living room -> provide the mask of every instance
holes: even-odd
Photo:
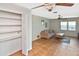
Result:
[[[78,4],[75,4],[75,5],[67,7],[68,6],[55,6],[52,11],[53,12],[47,11],[45,10],[48,10],[44,8],[46,7],[38,7],[38,8],[36,7],[33,11],[34,14],[32,16],[32,29],[33,43],[33,49],[32,49],[30,53],[29,51],[29,55],[35,55],[33,56],[37,55],[37,56],[41,55],[39,56],[43,55],[78,55],[77,50],[74,50],[75,47],[79,45],[76,45],[78,42],[78,34],[79,30],[77,29],[79,29],[78,25],[79,25],[78,8]],[[62,46],[65,45],[67,46],[63,48],[68,49],[68,51],[65,51],[68,53],[63,54],[63,52],[60,50],[64,50],[64,49],[57,48],[59,49],[61,49],[59,50],[56,50],[55,48],[54,52],[55,50],[59,52],[55,52],[51,54],[50,53],[46,53],[45,52],[49,50],[44,49],[46,50],[44,53],[46,54],[44,54],[40,52],[40,48],[42,48],[41,51],[45,50],[43,49],[45,48],[40,47],[44,45],[51,40],[55,40],[57,39],[60,43],[60,41],[63,42],[59,44],[57,43],[56,43],[53,45],[57,44],[59,45],[63,43],[64,41],[64,44],[60,46]],[[43,10],[47,12],[44,14],[43,14],[42,10],[43,12]],[[69,49],[70,48],[66,48],[68,47],[72,47],[73,48],[73,51],[72,50],[71,48]],[[52,44],[50,43],[51,48],[53,46],[51,46]],[[37,50],[35,48],[35,47],[39,49]],[[75,51],[77,53],[75,54],[74,54]],[[55,41],[51,43],[57,42]],[[39,48],[36,46],[40,46]],[[39,51],[37,52],[33,52],[35,51]],[[72,52],[74,52],[72,54],[71,52]],[[49,46],[48,44],[47,46]],[[76,49],[78,49],[77,47]],[[71,51],[70,53],[69,52],[70,51]],[[37,11],[39,12],[36,12]],[[43,42],[44,41],[46,42]],[[75,43],[76,41],[76,44]],[[46,46],[45,47],[46,49]]]
[[[32,46],[29,50],[29,51],[28,55],[31,56],[56,56],[58,55],[59,57],[60,55],[63,56],[61,55],[68,56],[79,55],[78,50],[79,52],[78,47],[78,34],[79,30],[78,30],[79,28],[78,27],[79,21],[78,23],[79,19],[78,21],[79,17],[78,12],[79,12],[78,7],[79,9],[79,4],[77,3],[54,3],[56,4],[48,3],[32,3],[24,4],[20,3],[22,4],[17,4],[17,5],[28,8],[30,11],[31,9],[32,17]],[[63,53],[64,51],[64,55]]]
[[[79,27],[79,0],[0,0],[0,55],[1,59],[18,59],[79,59]]]
[[[78,50],[79,52],[79,39],[78,41],[79,37],[79,25],[78,27],[79,23],[79,13],[78,15],[79,9],[79,4],[77,3],[19,3],[21,4],[16,3],[12,4],[8,3],[2,3],[4,4],[0,4],[0,34],[1,34],[0,37],[0,54],[1,56],[5,55],[8,56],[6,55],[15,56],[22,56],[26,55],[33,56],[61,56],[59,55],[64,56],[62,55],[67,56],[73,56],[73,55],[77,56],[79,55]]]

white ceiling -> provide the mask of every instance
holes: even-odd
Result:
[[[36,15],[48,18],[49,19],[56,19],[60,13],[61,17],[62,15],[62,18],[66,18],[75,17],[79,17],[79,4],[75,4],[71,7],[59,6],[55,6],[52,11],[53,12],[48,12],[47,8],[46,10],[45,7],[35,8],[37,9],[32,9],[32,14],[35,15]],[[17,3],[16,5],[22,6],[31,10],[31,8],[44,4],[42,3]],[[59,12],[57,13],[52,13],[55,11]]]

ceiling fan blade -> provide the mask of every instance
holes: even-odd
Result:
[[[73,6],[75,4],[71,3],[56,3],[56,5],[65,6]]]
[[[55,13],[57,13],[57,11],[52,12]]]
[[[37,9],[35,8],[43,7],[45,5],[43,4],[44,5],[37,6],[31,9]]]

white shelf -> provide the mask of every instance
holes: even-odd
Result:
[[[17,20],[21,21],[22,20],[18,18],[14,18],[6,17],[0,17],[1,18],[6,19]]]
[[[12,33],[18,32],[17,33],[21,32],[21,30],[18,31],[14,31],[8,32],[1,32],[0,34]]]
[[[20,36],[15,37],[12,38],[8,37],[10,38],[0,39],[0,43],[3,42],[14,40],[22,37]]]
[[[0,26],[4,27],[2,26],[23,26],[21,25],[0,25]]]

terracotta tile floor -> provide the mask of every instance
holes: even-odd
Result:
[[[70,43],[66,43],[61,40],[63,39],[52,38],[54,39],[41,39],[34,41],[33,42],[33,46],[31,51],[29,51],[29,56],[78,56],[79,54],[79,41],[77,39],[73,38],[66,38],[70,40]]]

